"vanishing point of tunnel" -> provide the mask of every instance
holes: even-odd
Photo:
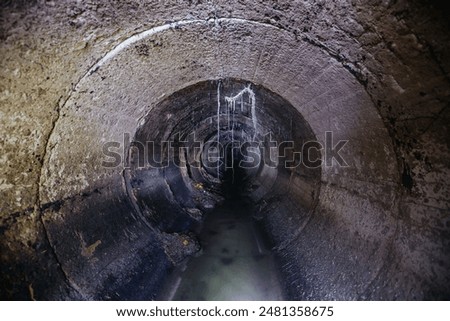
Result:
[[[449,150],[450,60],[449,10],[439,1],[297,1],[200,1],[3,1],[0,6],[0,300],[450,300],[450,154]]]

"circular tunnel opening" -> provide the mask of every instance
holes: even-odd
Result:
[[[165,233],[184,233],[194,238],[193,242],[199,242],[200,256],[180,264],[181,268],[177,268],[168,282],[180,290],[164,290],[166,298],[195,299],[235,299],[239,292],[245,297],[255,299],[283,299],[283,292],[275,256],[270,249],[277,244],[277,235],[273,232],[274,224],[270,221],[283,219],[270,216],[270,206],[281,206],[283,215],[289,215],[291,223],[296,225],[307,218],[316,202],[319,194],[321,169],[305,161],[303,145],[316,139],[309,125],[292,105],[280,96],[266,88],[244,80],[224,79],[203,81],[180,90],[167,97],[150,111],[138,129],[129,149],[129,173],[128,178],[136,204],[150,224]],[[272,290],[261,289],[264,279],[263,275],[271,275]],[[223,274],[221,280],[204,270],[206,266]],[[199,283],[204,285],[186,296],[185,287],[191,288]],[[232,263],[236,272],[232,281],[227,271],[233,271]],[[254,275],[261,276],[243,279],[237,275]],[[288,236],[293,231],[281,230],[277,232]],[[255,293],[263,293],[268,296],[258,297]],[[222,284],[221,290],[217,289],[217,281]],[[236,288],[232,289],[225,284],[234,284]],[[239,242],[230,244],[230,239]]]
[[[167,97],[151,110],[137,130],[129,149],[130,184],[138,204],[148,219],[162,229],[177,230],[189,229],[190,224],[179,223],[201,219],[197,214],[204,213],[213,208],[227,196],[239,194],[257,203],[283,193],[294,180],[303,188],[304,195],[299,199],[303,208],[311,209],[318,197],[321,168],[305,161],[303,145],[316,139],[309,125],[292,105],[280,96],[263,87],[244,80],[234,79],[221,79],[200,82],[180,90]]]
[[[331,2],[319,7],[305,1],[293,1],[281,6],[263,2],[231,5],[227,2],[147,5],[138,7],[103,3],[100,9],[94,4],[30,1],[18,6],[2,6],[2,46],[5,66],[2,70],[2,148],[0,247],[0,298],[17,300],[154,300],[165,284],[182,285],[192,269],[228,267],[232,278],[239,261],[264,267],[276,262],[284,298],[300,300],[389,300],[446,299],[450,297],[448,153],[448,45],[448,29],[442,15],[424,1],[390,1],[379,4]],[[268,236],[268,253],[251,246],[237,259],[230,243],[221,246],[220,240],[239,240],[238,245],[246,243],[238,236],[255,237],[254,229]],[[258,290],[248,288],[232,298],[247,298]],[[258,274],[243,271],[242,283]],[[326,154],[345,160],[342,167]],[[197,291],[214,296],[205,285]],[[308,147],[307,163],[301,145]],[[183,298],[182,293],[175,291],[172,298]],[[320,168],[316,159],[327,160]]]

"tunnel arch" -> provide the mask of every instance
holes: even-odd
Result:
[[[140,203],[139,207],[151,217],[152,213],[159,212],[160,221],[165,220],[161,215],[178,218],[186,214],[185,221],[202,219],[202,213],[213,207],[225,197],[223,186],[227,169],[234,173],[236,168],[240,168],[241,182],[247,181],[245,186],[240,186],[241,193],[258,203],[270,192],[273,196],[288,192],[289,184],[279,182],[285,180],[298,180],[303,189],[304,198],[298,198],[298,205],[310,210],[317,202],[320,188],[321,170],[318,166],[312,167],[302,153],[302,148],[305,143],[316,139],[310,127],[294,107],[282,98],[262,87],[242,80],[232,79],[221,79],[216,81],[205,81],[187,87],[169,96],[152,109],[138,129],[127,153],[130,162],[125,169],[127,184],[132,187],[133,193]],[[220,155],[210,164],[206,164],[206,159],[210,158],[204,146],[215,146]],[[154,196],[164,194],[157,186],[166,186],[171,196],[154,201]],[[246,167],[244,162],[248,150],[253,151],[252,163]],[[181,208],[176,215],[175,204],[169,205],[175,200]],[[237,157],[235,166],[226,163]],[[226,157],[231,150],[237,155]],[[171,207],[169,211],[164,210],[167,206]],[[163,207],[158,210],[158,202]],[[250,92],[250,97],[243,98]]]
[[[181,224],[160,224],[145,212],[154,202],[143,202],[133,169],[122,166],[129,149],[129,140],[138,137],[140,129],[171,96],[202,84],[231,81],[262,88],[282,98],[299,113],[311,129],[312,136],[323,145],[330,141],[327,134],[333,133],[332,147],[341,141],[348,141],[340,152],[349,166],[323,163],[313,181],[314,196],[301,175],[274,175],[260,171],[248,174],[261,180],[253,194],[254,215],[270,236],[283,278],[286,299],[399,299],[449,298],[448,195],[448,125],[448,36],[440,13],[422,1],[370,3],[348,2],[312,4],[304,1],[275,2],[257,1],[251,6],[238,1],[177,4],[144,1],[137,9],[131,2],[50,4],[39,2],[2,5],[1,53],[5,56],[1,89],[3,138],[0,142],[5,148],[0,176],[1,211],[0,216],[0,273],[6,292],[0,290],[0,297],[52,299],[155,299],[169,271],[194,255],[199,249],[194,230],[177,213],[172,217]],[[182,172],[183,180],[191,174],[195,179],[179,185],[179,171],[165,173],[171,180],[167,195],[160,194],[162,204],[181,204],[180,211],[200,222],[220,200],[221,194],[204,190],[215,171]],[[114,155],[122,157],[118,166],[102,166],[105,160],[104,145],[117,142]],[[201,193],[204,202],[189,203],[192,193]],[[162,176],[149,174],[145,180],[159,181]],[[198,124],[208,129],[208,121]]]
[[[167,52],[179,47],[181,39],[169,43],[170,47],[161,49],[156,45],[157,57],[146,58],[148,54],[142,54],[142,45],[146,48],[145,38],[168,33],[175,37],[177,29],[191,37],[206,30],[202,37],[209,36],[214,51],[226,52],[219,47],[225,38],[232,46],[249,30],[240,30],[241,25],[249,27],[255,34],[264,33],[267,39],[276,38],[280,49],[275,51],[279,55],[265,59],[267,66],[260,61],[265,52],[256,52],[253,69],[243,70],[248,77],[235,77],[253,81],[285,97],[300,113],[312,127],[316,136],[324,143],[324,132],[332,129],[337,140],[341,131],[356,132],[370,122],[377,123],[371,129],[370,136],[364,135],[368,145],[375,146],[381,142],[385,145],[380,153],[389,157],[387,173],[374,173],[373,179],[377,182],[377,176],[396,176],[396,163],[389,136],[369,96],[351,73],[325,51],[294,36],[289,32],[264,23],[231,18],[202,21],[197,20],[177,22],[153,28],[128,38],[109,52],[83,76],[62,108],[62,116],[56,125],[49,143],[52,152],[58,144],[58,127],[74,121],[68,118],[73,111],[75,118],[86,119],[93,116],[88,122],[95,123],[95,119],[101,118],[96,125],[105,124],[118,134],[111,133],[112,141],[123,142],[122,132],[133,134],[135,129],[152,107],[152,100],[162,98],[170,94],[171,90],[166,90],[164,81],[157,82],[163,85],[151,91],[145,91],[146,84],[143,80],[156,75],[144,75],[148,67],[156,68],[151,71],[159,77],[166,75],[173,80],[173,73],[161,68],[167,68],[164,58]],[[181,77],[177,80],[182,84],[170,83],[172,87],[179,88],[204,80],[223,78],[225,65],[229,68],[226,78],[244,74],[236,65],[214,56],[215,52],[207,52],[220,62],[218,69],[207,68],[199,62],[199,72],[212,75],[190,75],[192,80]],[[258,77],[258,68],[267,67],[273,68],[286,56],[295,57],[297,53],[299,59],[287,60],[292,63],[291,70],[284,67],[286,72],[272,79],[266,79],[267,75],[274,76],[273,70],[267,69]],[[191,43],[192,53],[185,49],[189,56],[201,57],[206,60],[213,58],[199,53],[206,53],[201,43]],[[324,81],[322,86],[328,90],[318,95],[313,81]],[[247,50],[258,48],[258,44],[249,42],[240,44]],[[111,92],[108,88],[122,88],[111,97],[104,97]],[[366,155],[358,163],[369,162],[368,158],[377,159],[375,155]],[[81,177],[79,182],[74,181],[75,190],[84,188]],[[100,142],[105,142],[108,131],[91,137],[101,137]],[[107,117],[107,112],[117,112],[117,117],[112,120]],[[309,82],[309,75],[305,68],[318,76]],[[303,63],[302,54],[307,56],[312,63]],[[360,137],[354,137],[359,148],[363,143]],[[131,61],[126,57],[129,51],[134,52]],[[121,100],[121,106],[116,110],[112,107]],[[91,89],[100,86],[98,95]],[[52,197],[42,194],[44,202]],[[214,30],[223,24],[220,34]],[[126,83],[132,83],[134,88],[127,88]],[[88,106],[86,110],[80,110],[80,106]],[[320,119],[325,119],[326,124],[320,124]],[[151,38],[148,40],[151,45],[155,40]],[[338,81],[339,85],[332,85],[333,81]],[[47,176],[44,171],[44,187]],[[125,130],[115,131],[119,126]],[[145,92],[145,101],[140,97]],[[305,78],[296,79],[297,74]],[[119,82],[123,76],[125,84]],[[137,108],[129,106],[131,101]],[[350,134],[343,139],[353,138]],[[105,81],[112,77],[112,83]],[[104,155],[94,155],[101,159]],[[91,125],[85,128],[91,131]],[[135,83],[129,80],[137,79]],[[132,71],[132,78],[128,73]],[[347,91],[338,86],[343,86]]]
[[[110,141],[123,142],[123,133],[134,133],[137,127],[144,124],[146,115],[151,114],[157,102],[191,84],[225,77],[235,77],[251,81],[279,94],[293,106],[311,127],[315,137],[325,146],[325,131],[333,132],[334,141],[349,140],[348,148],[343,150],[343,155],[354,167],[321,166],[321,197],[305,217],[294,215],[297,205],[293,198],[304,199],[306,194],[300,180],[295,178],[290,182],[295,197],[279,197],[263,200],[261,213],[266,219],[269,233],[273,238],[282,259],[292,262],[300,255],[308,257],[311,265],[305,269],[317,270],[316,266],[326,266],[331,257],[319,263],[314,252],[298,253],[298,242],[309,243],[304,239],[319,226],[327,231],[332,225],[335,230],[320,243],[324,246],[330,242],[338,242],[347,229],[359,236],[371,248],[372,256],[368,260],[379,257],[380,266],[372,264],[373,276],[381,269],[395,224],[395,194],[397,169],[395,157],[389,136],[369,96],[351,73],[325,51],[302,40],[290,33],[270,25],[237,19],[180,22],[154,28],[129,38],[118,45],[85,74],[61,110],[61,115],[48,142],[51,148],[44,166],[42,202],[50,203],[89,191],[102,191],[106,188],[113,195],[118,192],[117,200],[130,198],[134,209],[143,217],[139,202],[127,177],[127,171],[121,167],[104,169],[99,166],[104,157],[101,144]],[[51,243],[72,238],[83,247],[98,242],[91,231],[91,242],[82,239],[73,224],[66,236],[57,227],[59,223],[50,215],[44,219]],[[164,235],[182,231],[170,229],[155,237],[162,240],[165,253],[170,252],[171,245],[184,236]],[[287,288],[291,298],[299,295],[291,278],[298,279],[298,271],[289,270],[289,264],[284,264]],[[360,261],[361,267],[353,282],[360,292],[366,289],[360,287],[371,279],[366,272],[365,261]],[[375,194],[380,200],[372,203],[360,198],[362,181],[365,194]],[[93,291],[91,283],[79,274],[82,292]],[[343,283],[334,286],[345,288],[347,292],[342,297],[355,296],[356,290]],[[196,64],[195,73],[182,73],[185,64]],[[63,258],[74,251],[63,247],[55,254]],[[170,254],[168,261],[177,262],[183,254]],[[61,264],[70,276],[73,267],[70,262]],[[99,260],[98,267],[90,268],[93,272],[104,269],[105,262]],[[77,144],[76,153],[67,148],[66,141]],[[374,171],[362,173],[362,166],[370,166]],[[100,256],[103,248],[99,244],[95,253]],[[318,290],[309,295],[327,296]],[[330,208],[338,199],[340,208]],[[234,55],[245,57],[246,61],[237,60]],[[122,154],[129,148],[122,143]],[[99,279],[98,288],[106,281]],[[278,187],[282,188],[286,181],[282,180]],[[342,247],[343,254],[350,249]],[[285,221],[293,223],[283,227]],[[91,201],[85,200],[88,209]],[[78,229],[85,229],[82,222]],[[332,257],[343,255],[335,252]],[[322,289],[331,285],[324,283]],[[75,268],[74,273],[82,273]]]

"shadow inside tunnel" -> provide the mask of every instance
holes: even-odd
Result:
[[[164,300],[257,300],[266,301],[283,300],[282,288],[278,274],[277,267],[271,248],[270,242],[253,216],[255,209],[253,203],[245,197],[246,173],[237,166],[227,170],[224,174],[222,181],[222,190],[226,200],[207,216],[198,237],[203,250],[197,256],[190,259],[184,267],[175,272],[169,278],[171,286],[165,293]]]

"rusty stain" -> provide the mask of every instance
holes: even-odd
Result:
[[[87,247],[83,247],[82,251],[82,255],[89,258],[92,256],[98,246],[102,243],[101,240],[98,240],[92,244],[91,245]]]
[[[87,258],[91,258],[95,251],[98,246],[102,243],[101,240],[98,240],[92,244],[88,246],[87,245],[81,233],[77,233],[80,239],[82,247],[81,254],[82,256]]]

